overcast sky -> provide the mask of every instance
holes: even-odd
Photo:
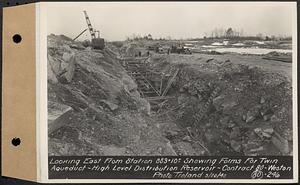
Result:
[[[223,3],[219,2],[211,3],[199,3],[195,2],[183,3],[166,3],[151,2],[143,3],[139,2],[121,3],[89,3],[47,3],[47,13],[48,33],[63,34],[72,38],[88,27],[82,10],[86,10],[94,28],[100,30],[102,37],[108,40],[124,40],[128,36],[135,34],[144,35],[150,33],[155,38],[170,36],[177,39],[192,38],[196,38],[203,37],[205,33],[209,33],[216,28],[227,28],[231,27],[238,30],[243,29],[244,33],[250,35],[255,35],[259,33],[266,35],[292,35],[292,30],[293,14],[296,10],[295,4],[287,3]],[[91,39],[88,31],[80,37],[80,40]]]

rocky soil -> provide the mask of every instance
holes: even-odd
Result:
[[[193,145],[198,145],[205,149],[204,155],[210,154],[215,155],[289,155],[292,151],[292,94],[291,84],[286,76],[277,73],[273,73],[256,67],[239,64],[234,64],[228,60],[223,61],[211,59],[200,58],[197,64],[188,64],[172,60],[172,56],[158,55],[152,57],[151,63],[153,68],[166,74],[171,73],[176,69],[181,69],[168,95],[175,97],[166,102],[158,115],[163,117],[167,115],[175,122],[180,131],[168,129],[167,137],[176,144],[179,140],[186,140]],[[187,155],[193,155],[193,151]]]
[[[171,74],[178,69],[178,74],[168,93],[169,98],[154,110],[145,98],[141,97],[134,79],[127,74],[125,70],[119,62],[120,56],[132,56],[136,49],[128,43],[118,47],[108,43],[107,47],[102,51],[98,51],[83,47],[80,43],[76,43],[64,36],[49,35],[48,40],[48,95],[49,155],[290,155],[292,151],[292,87],[290,81],[284,75],[267,71],[257,67],[233,63],[229,60],[208,59],[204,57],[197,58],[190,56],[190,59],[179,55],[164,55],[154,54],[148,59],[149,67],[154,72],[167,75]],[[194,61],[190,64],[182,59]]]
[[[156,122],[149,116],[150,112],[149,102],[139,96],[135,82],[130,78],[116,59],[114,52],[108,48],[103,51],[93,51],[88,48],[83,48],[80,44],[71,42],[63,37],[52,35],[48,37],[48,91],[49,131],[49,155],[175,155],[167,140],[162,135],[157,127],[152,123]],[[72,109],[66,117],[62,109],[67,109],[63,107],[68,107]],[[58,117],[58,121],[53,121],[53,117]]]

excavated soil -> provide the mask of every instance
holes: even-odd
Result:
[[[167,101],[157,116],[166,117],[167,114],[186,135],[192,144],[201,143],[202,148],[207,148],[204,154],[217,155],[287,155],[292,153],[292,94],[291,84],[286,76],[276,73],[269,72],[257,67],[231,63],[230,60],[223,61],[211,59],[200,58],[197,64],[190,65],[185,62],[180,63],[178,59],[174,62],[173,58],[178,56],[158,55],[152,57],[151,64],[156,71],[160,71],[171,74],[176,68],[180,70],[169,92],[169,96],[175,97]],[[169,137],[176,145],[185,134],[174,133]]]
[[[134,78],[128,75],[119,61],[120,56],[133,56],[137,49],[128,43],[122,47],[118,48],[110,44],[102,51],[91,50],[62,36],[49,35],[48,40],[48,94],[49,128],[53,128],[49,134],[49,155],[290,155],[292,151],[292,87],[290,81],[282,74],[269,71],[256,67],[233,63],[229,60],[218,60],[201,57],[196,59],[192,56],[152,54],[148,60],[148,66],[154,73],[164,74],[164,82],[168,81],[176,69],[178,72],[167,94],[170,98],[155,107],[151,107],[146,98],[141,96]],[[62,107],[67,107],[68,113],[61,111]],[[155,87],[156,79],[149,79]],[[165,82],[162,87],[166,87]]]

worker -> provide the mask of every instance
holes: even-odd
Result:
[[[159,51],[159,47],[156,46],[155,48],[155,52],[158,53]]]

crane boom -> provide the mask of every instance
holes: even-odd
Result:
[[[84,10],[85,17],[88,27],[89,31],[91,35],[91,38],[94,39],[96,38],[94,30],[91,24],[90,20],[86,11]]]

